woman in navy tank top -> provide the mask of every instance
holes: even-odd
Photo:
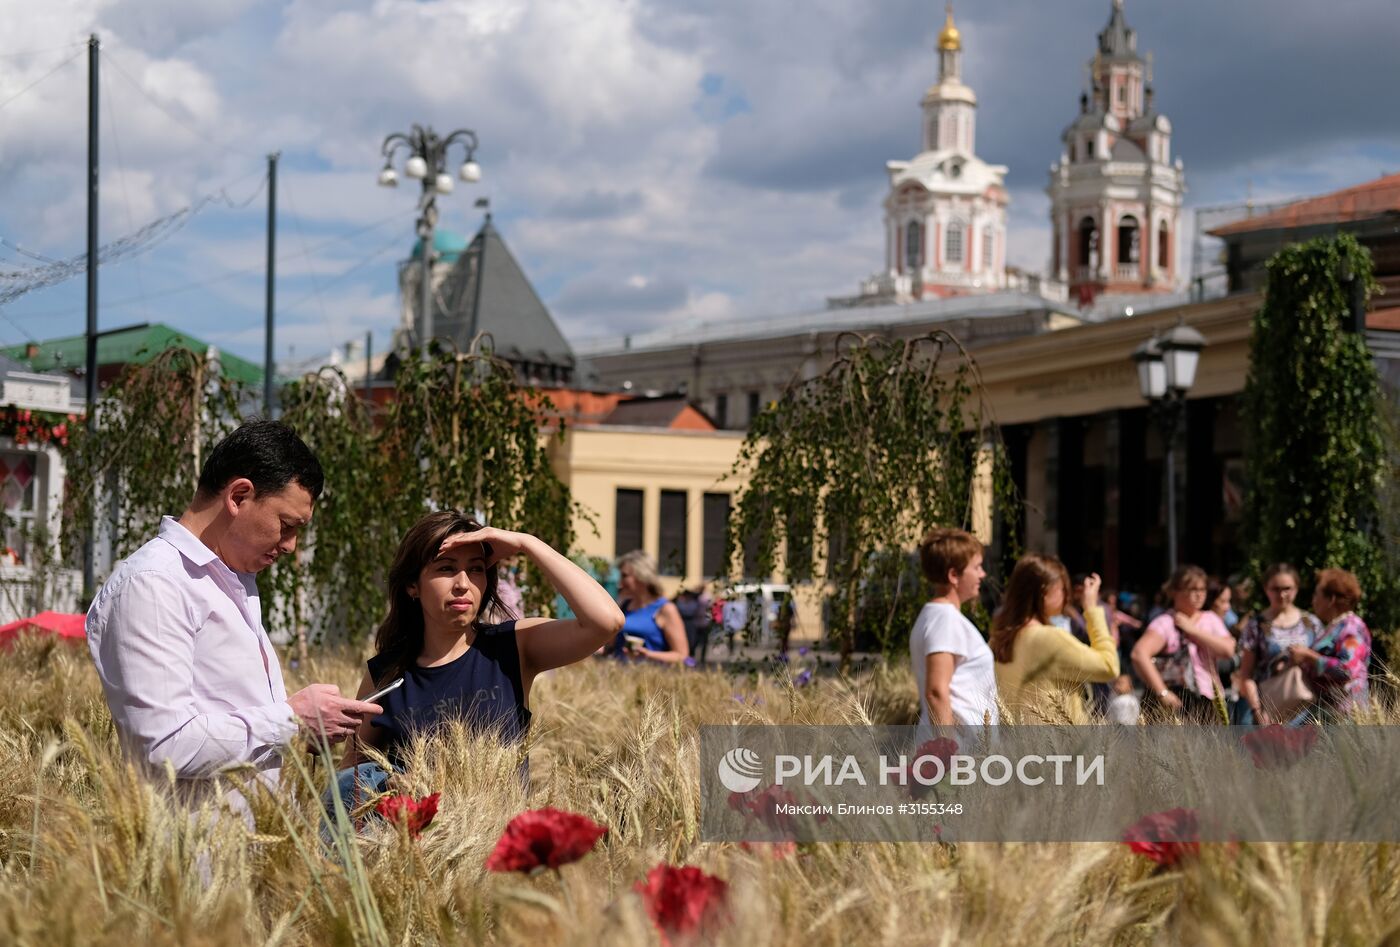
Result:
[[[496,732],[507,744],[523,740],[531,719],[528,702],[531,685],[537,673],[583,660],[616,635],[623,625],[623,615],[606,591],[582,569],[534,536],[484,527],[455,510],[430,513],[411,528],[400,545],[389,573],[390,601],[388,614],[375,635],[376,654],[370,660],[358,693],[363,697],[401,678],[404,683],[378,700],[385,713],[362,723],[341,765],[336,788],[347,807],[353,807],[362,793],[383,791],[390,774],[360,755],[361,746],[373,746],[399,767],[402,750],[412,735],[451,720],[460,720],[473,729]],[[574,619],[527,618],[496,622],[497,561],[519,554],[529,557],[542,575],[573,609]]]

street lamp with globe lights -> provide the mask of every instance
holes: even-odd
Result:
[[[1168,571],[1174,570],[1178,563],[1175,460],[1174,449],[1177,433],[1185,417],[1186,394],[1193,386],[1201,352],[1207,344],[1203,334],[1179,321],[1176,326],[1145,341],[1131,355],[1137,367],[1140,392],[1159,424],[1164,443],[1165,487],[1167,499],[1167,541]]]
[[[421,191],[417,232],[420,242],[422,275],[421,290],[422,333],[420,345],[422,355],[426,360],[433,335],[431,300],[431,265],[435,253],[434,240],[437,218],[436,195],[451,193],[454,188],[454,178],[447,171],[450,146],[461,144],[466,155],[457,173],[464,182],[473,183],[480,180],[481,170],[474,158],[478,143],[475,131],[463,128],[440,137],[432,128],[414,124],[408,133],[393,133],[386,137],[381,148],[385,163],[377,178],[380,186],[397,187],[398,173],[394,167],[395,156],[402,151],[407,155],[403,162],[403,175],[421,181]]]

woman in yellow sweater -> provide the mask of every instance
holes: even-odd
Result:
[[[1068,590],[1067,571],[1058,559],[1030,553],[1019,560],[1008,581],[1003,605],[993,620],[989,643],[995,659],[997,689],[1012,722],[1038,722],[1070,720],[1079,724],[1089,720],[1082,693],[1085,682],[1111,682],[1119,675],[1119,657],[1097,597],[1102,579],[1095,573],[1085,579],[1083,612],[1091,644],[1083,645],[1069,632],[1050,625],[1049,618],[1062,610]]]

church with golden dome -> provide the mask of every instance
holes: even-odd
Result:
[[[1000,290],[1005,286],[1007,192],[1004,183],[1007,167],[989,164],[975,154],[977,96],[962,80],[963,40],[950,3],[937,41],[939,70],[937,82],[928,88],[921,101],[921,151],[910,160],[888,162],[889,189],[884,204],[886,252],[884,269],[864,284],[862,298],[895,302]]]

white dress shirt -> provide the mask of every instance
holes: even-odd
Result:
[[[128,752],[137,760],[159,768],[169,762],[179,778],[205,778],[228,766],[251,764],[266,778],[275,781],[281,760],[280,749],[296,732],[299,724],[289,704],[276,653],[264,630],[254,574],[234,572],[214,552],[174,518],[164,516],[157,536],[117,566],[87,611],[86,635],[116,727]]]

